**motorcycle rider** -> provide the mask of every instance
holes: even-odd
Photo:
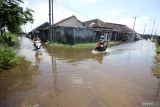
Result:
[[[95,50],[96,50],[100,51],[101,49],[101,45],[100,41],[97,41]]]
[[[42,42],[41,41],[40,39],[37,34],[36,36],[34,36],[33,40],[32,40],[34,44],[35,48],[36,46],[36,41]]]
[[[106,50],[107,46],[105,45],[105,41],[101,40],[99,41],[97,41],[95,50],[102,51],[104,51],[104,47]]]
[[[34,44],[36,42],[34,41],[38,41],[41,42],[40,38],[38,36],[34,36],[33,41]]]

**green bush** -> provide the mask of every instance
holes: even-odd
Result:
[[[19,62],[19,58],[14,50],[6,45],[1,45],[0,48],[0,69],[9,69],[10,68]]]
[[[157,45],[156,48],[157,54],[160,54],[160,45]]]
[[[19,44],[18,37],[17,35],[10,32],[6,32],[8,33],[4,33],[3,36],[0,34],[0,44],[5,44],[11,47],[17,46]]]
[[[8,38],[12,38],[11,39],[12,46],[17,46],[19,44],[18,37],[17,35],[10,32],[8,32],[7,35]]]

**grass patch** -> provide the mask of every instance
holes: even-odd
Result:
[[[71,47],[75,48],[95,48],[95,43],[78,43],[80,44],[76,44]]]
[[[57,43],[51,43],[47,42],[46,44],[50,45],[48,46],[58,47],[71,48],[94,48],[95,47],[95,43],[80,43],[72,45],[60,43],[55,42]]]
[[[60,47],[73,48],[79,49],[80,48],[95,48],[96,47],[96,43],[79,43],[72,45],[65,44],[59,43],[51,43],[47,42],[46,44],[48,44],[50,46],[56,47]],[[122,41],[117,41],[115,42],[110,42],[108,43],[108,47],[109,47],[121,44],[121,43],[125,43]]]

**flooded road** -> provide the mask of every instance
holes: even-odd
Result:
[[[0,72],[0,107],[146,107],[148,103],[148,105],[155,105],[159,107],[160,95],[160,80],[153,76],[152,69],[154,65],[155,59],[154,60],[155,52],[155,46],[151,41],[141,40],[136,42],[121,44],[121,45],[109,48],[109,54],[105,53],[96,55],[91,54],[92,49],[86,49],[60,48],[51,47],[46,45],[43,46],[42,50],[36,52],[30,40],[22,37],[20,49],[18,51],[20,55],[24,56],[27,61],[24,61],[18,66],[8,72]]]

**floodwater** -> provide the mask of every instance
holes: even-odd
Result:
[[[152,67],[154,67],[155,59],[155,44],[150,41],[142,40],[135,42],[127,43],[116,46],[109,48],[109,53],[105,53],[94,55],[91,53],[92,49],[86,49],[60,48],[51,47],[43,44],[43,48],[39,51],[35,51],[31,41],[25,38],[21,39],[21,45],[17,52],[21,55],[24,56],[27,61],[24,60],[22,63],[15,67],[10,71],[0,72],[0,107],[144,107],[148,107],[152,106],[159,107],[160,105],[160,80],[153,75],[152,71]]]

